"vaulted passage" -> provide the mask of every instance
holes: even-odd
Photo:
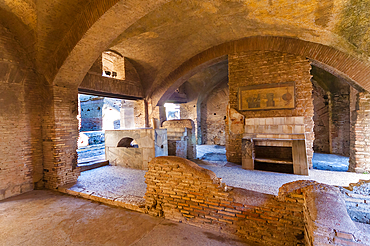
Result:
[[[0,0],[0,200],[11,205],[13,197],[37,189],[50,189],[196,226],[230,233],[239,238],[260,245],[321,245],[329,242],[335,245],[361,245],[369,242],[359,229],[369,225],[368,185],[370,166],[370,92],[369,3],[365,1],[320,1],[290,0],[273,1],[131,0],[15,0]],[[335,214],[332,225],[325,219],[328,214]],[[92,244],[104,242],[95,238]]]

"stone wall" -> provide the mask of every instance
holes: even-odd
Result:
[[[279,196],[269,195],[239,188],[229,187],[221,182],[212,171],[200,167],[194,163],[185,159],[177,157],[160,157],[152,160],[149,164],[149,170],[145,175],[147,187],[145,197],[146,203],[145,208],[150,215],[157,216],[162,216],[167,219],[221,232],[235,234],[259,245],[361,245],[361,234],[347,214],[344,202],[340,195],[339,190],[330,186],[317,183],[313,181],[297,181],[283,185],[279,191]]]
[[[148,170],[148,163],[154,158],[158,156],[168,156],[167,131],[164,129],[148,129],[116,130],[107,130],[105,133],[105,159],[109,161],[110,165],[119,166],[144,170]],[[138,144],[138,148],[128,147],[132,138]],[[123,140],[127,141],[126,147],[118,147],[118,144]]]
[[[168,133],[169,137],[168,139],[177,141],[183,136],[185,136],[182,141],[186,141],[186,150],[187,154],[186,157],[190,159],[195,159],[196,157],[196,145],[195,130],[195,126],[193,121],[189,119],[184,119],[182,120],[172,120],[166,121],[162,123],[162,128],[164,128],[168,129],[168,132],[172,132],[172,139],[171,137],[171,133]],[[179,147],[183,146],[183,145],[179,143]],[[177,133],[181,134],[177,136],[176,135]],[[173,130],[170,129],[172,128]],[[176,137],[181,137],[179,138]]]
[[[188,102],[190,103],[186,103],[180,104],[180,118],[183,119],[189,119],[193,121],[195,130],[194,132],[196,139],[197,142],[199,137],[199,134],[201,134],[200,127],[200,117],[198,117],[197,110],[197,104],[194,102]]]
[[[39,187],[43,185],[43,170],[42,163],[43,159],[42,144],[42,131],[41,126],[44,100],[44,96],[47,86],[41,78],[35,74],[31,63],[28,58],[23,56],[24,52],[9,31],[0,25],[0,129],[0,200],[32,190],[34,187]]]
[[[145,115],[146,117],[145,110],[145,104],[144,100],[136,100],[134,106],[134,117],[135,115],[134,124],[135,128],[144,128],[145,126]]]
[[[99,131],[103,129],[103,115],[102,115],[104,104],[104,99],[103,97],[87,96],[89,99],[84,98],[83,100],[80,94],[79,96],[80,100],[80,106],[81,122],[80,131]]]
[[[330,93],[327,93],[323,88],[319,86],[317,82],[313,81],[313,91],[314,117],[313,116],[314,124],[314,129],[315,139],[313,144],[313,148],[315,152],[324,153],[330,153],[330,140],[329,136],[330,128],[329,122],[330,118],[329,113],[329,109]]]
[[[264,51],[258,51],[254,52],[242,52],[229,55],[229,100],[230,108],[238,110],[239,106],[238,97],[238,87],[253,85],[270,84],[294,81],[296,93],[295,98],[295,109],[251,111],[241,111],[239,112],[247,118],[287,117],[298,116],[305,116],[305,131],[308,162],[310,167],[312,167],[312,161],[313,151],[312,149],[314,137],[313,128],[314,124],[313,119],[313,111],[312,88],[310,70],[311,68],[310,63],[306,58],[287,53]],[[239,140],[234,141],[233,137],[227,140],[227,150],[238,149],[241,144]],[[241,162],[241,152],[234,152],[238,155],[233,157],[233,161]],[[228,153],[228,160],[231,160]]]
[[[362,173],[366,171],[370,173],[370,142],[368,141],[370,138],[370,131],[368,130],[370,126],[370,118],[368,114],[370,107],[370,93],[366,92],[359,92],[357,98],[356,111],[352,112],[351,134],[350,149],[349,171],[353,171]]]
[[[215,145],[226,145],[225,132],[225,121],[227,108],[229,97],[229,92],[227,83],[222,83],[221,85],[215,88],[201,104],[201,124],[202,144]]]

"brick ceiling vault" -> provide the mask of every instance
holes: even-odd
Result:
[[[370,46],[367,41],[370,37],[370,27],[367,10],[370,9],[370,2],[343,0],[318,0],[246,1],[216,0],[212,1],[194,0],[185,1],[177,0],[0,0],[0,22],[12,31],[33,62],[38,72],[54,85],[77,88],[91,66],[104,50],[111,49],[130,59],[138,72],[147,99],[152,99],[152,105],[161,104],[175,88],[185,82],[186,76],[194,74],[198,68],[215,64],[231,53],[239,51],[264,50],[287,52],[307,57],[330,70],[351,80],[367,90],[370,90],[369,73]]]
[[[160,85],[153,89],[152,100],[152,105],[162,105],[173,92],[175,88],[179,87],[184,82],[196,71],[205,64],[214,64],[213,62],[229,54],[238,52],[255,51],[259,50],[264,51],[276,51],[293,54],[309,58],[317,64],[324,64],[320,67],[326,68],[329,71],[342,76],[366,90],[370,91],[370,66],[357,58],[335,49],[324,45],[305,41],[293,38],[257,36],[229,42],[213,47],[193,57],[184,63],[170,74]]]

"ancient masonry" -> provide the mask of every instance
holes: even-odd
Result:
[[[288,117],[300,116],[304,116],[306,143],[306,150],[309,166],[312,167],[313,145],[314,136],[313,129],[314,124],[313,119],[313,108],[311,75],[310,72],[311,68],[310,63],[306,58],[287,53],[263,51],[257,51],[255,52],[244,52],[229,55],[229,100],[230,108],[238,110],[239,106],[238,95],[238,88],[244,86],[280,83],[293,81],[295,84],[296,101],[294,109],[265,110],[255,111],[238,111],[246,118]],[[242,134],[234,134],[230,133],[230,129],[226,128],[226,148],[228,161],[239,163],[241,162],[241,144]],[[230,124],[228,118],[226,125]]]
[[[278,197],[238,188],[228,187],[217,178],[213,172],[202,168],[190,161],[177,157],[159,157],[152,160],[149,164],[149,170],[146,174],[147,191],[145,195],[146,203],[145,207],[149,214],[156,216],[163,216],[167,219],[192,225],[238,235],[254,242],[266,245],[324,245],[328,244],[339,245],[360,245],[357,229],[347,213],[344,201],[340,194],[338,189],[311,181],[299,181],[286,184],[281,187]],[[337,217],[331,214],[334,208],[341,216]],[[332,223],[335,220],[341,223]]]
[[[367,92],[362,92],[358,94],[358,98],[356,107],[356,111],[352,114],[351,137],[351,143],[350,141],[351,149],[349,168],[349,171],[353,171],[361,173],[370,171],[370,141],[369,143],[370,135],[369,127],[370,125],[369,113],[370,107],[370,94]]]

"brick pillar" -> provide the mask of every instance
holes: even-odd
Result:
[[[79,168],[77,166],[77,156],[78,122],[77,116],[78,112],[78,92],[77,88],[72,89],[54,86],[50,88],[50,97],[48,98],[43,119],[43,141],[44,163],[44,176],[45,188],[54,189],[65,184],[76,182],[80,172]]]
[[[228,55],[229,75],[229,100],[230,108],[236,110],[247,118],[289,117],[304,116],[306,144],[306,150],[309,167],[312,168],[312,163],[314,134],[313,129],[314,124],[313,119],[313,107],[311,75],[310,73],[311,67],[310,63],[306,58],[291,54],[279,52],[265,51],[253,51],[249,52],[241,52]],[[295,107],[292,109],[279,109],[242,111],[239,107],[239,88],[250,86],[272,85],[278,83],[284,83],[286,82],[295,82]],[[235,159],[231,162],[241,162],[242,156],[238,151],[241,151],[242,135],[228,135],[226,141],[228,146],[232,146],[235,151],[233,154],[227,154],[229,161],[231,161],[230,156],[234,155]],[[227,153],[233,148],[226,147]],[[227,128],[225,133],[228,134]]]
[[[366,171],[370,172],[370,130],[369,132],[370,124],[370,92],[360,92],[357,97],[356,110],[352,114],[350,141],[350,150],[349,171],[362,173]]]

